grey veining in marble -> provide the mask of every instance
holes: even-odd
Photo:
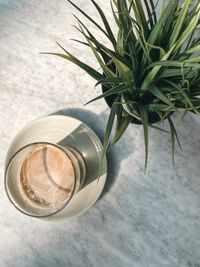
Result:
[[[71,25],[75,23],[73,16],[74,9],[64,0],[47,1],[49,0],[0,0],[0,165],[0,267],[54,267],[58,266],[91,267],[200,267],[200,179],[199,175],[200,159],[200,124],[197,118],[191,115],[187,116],[184,121],[178,124],[178,130],[183,146],[182,152],[177,149],[175,170],[171,164],[171,158],[170,135],[152,130],[150,135],[150,149],[148,171],[144,175],[144,150],[142,128],[135,125],[131,126],[124,137],[109,155],[109,181],[101,198],[87,213],[73,220],[56,223],[52,223],[25,217],[13,208],[6,198],[3,183],[3,167],[6,149],[14,136],[27,122],[62,109],[61,113],[71,115],[81,119],[93,128],[102,137],[108,115],[108,109],[102,100],[84,107],[82,105],[101,91],[94,89],[94,81],[75,66],[58,58],[40,55],[40,51],[59,51],[54,42],[58,41],[70,50],[92,65],[96,64],[85,47],[75,44],[69,40],[77,35]],[[78,4],[90,14],[96,16],[88,0],[77,0]],[[109,17],[109,1],[98,1],[104,7]],[[174,120],[178,123],[179,119],[175,116]],[[92,31],[97,30],[91,25]]]

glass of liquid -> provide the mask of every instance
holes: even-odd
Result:
[[[5,175],[5,187],[8,197],[12,203],[18,210],[27,215],[34,217],[43,218],[51,216],[56,214],[65,208],[79,190],[83,187],[86,175],[86,166],[82,155],[75,149],[68,147],[45,142],[38,142],[29,144],[23,147],[16,152],[10,160],[6,168]]]

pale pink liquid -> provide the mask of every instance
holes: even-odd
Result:
[[[31,152],[27,157],[23,163],[20,174],[21,189],[23,194],[27,201],[31,201],[32,204],[43,206],[54,206],[66,200],[70,195],[74,187],[75,173],[73,165],[70,159],[65,152],[58,148],[53,146],[46,146]]]

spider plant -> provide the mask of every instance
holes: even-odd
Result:
[[[200,20],[200,7],[199,0],[185,0],[183,4],[180,4],[179,0],[170,0],[167,5],[165,0],[160,0],[162,3],[162,8],[158,12],[157,7],[153,0],[110,0],[111,10],[118,31],[115,35],[106,17],[102,8],[93,0],[89,0],[97,11],[102,22],[92,18],[75,4],[75,1],[67,0],[91,23],[108,39],[110,45],[106,46],[102,40],[97,38],[88,28],[86,24],[75,16],[78,23],[77,30],[84,36],[84,41],[80,40],[73,40],[84,45],[91,50],[100,66],[98,70],[81,61],[60,45],[63,53],[47,53],[58,56],[74,63],[84,70],[93,78],[97,81],[96,86],[101,85],[104,91],[97,97],[88,102],[89,103],[98,99],[112,97],[113,99],[105,133],[103,148],[103,156],[122,136],[131,122],[136,119],[143,125],[145,149],[145,169],[147,165],[148,153],[148,132],[150,127],[162,130],[151,122],[150,114],[155,114],[159,117],[160,121],[168,120],[171,133],[172,147],[172,158],[174,164],[174,153],[176,141],[180,145],[176,129],[171,117],[172,113],[177,112],[182,113],[184,117],[189,111],[199,115],[200,111],[200,38],[199,30]],[[110,141],[113,130],[114,132],[114,137]]]

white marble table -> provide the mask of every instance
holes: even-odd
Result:
[[[3,166],[7,148],[15,134],[27,123],[37,118],[60,110],[64,113],[81,119],[89,125],[102,137],[108,115],[108,109],[103,100],[83,107],[84,103],[99,93],[99,89],[94,89],[94,81],[76,66],[55,57],[40,55],[40,51],[59,51],[54,42],[58,41],[78,56],[95,66],[95,62],[85,48],[70,41],[70,38],[76,37],[76,33],[71,26],[75,21],[72,15],[74,9],[64,0],[44,1],[36,0],[0,0],[0,145],[0,267],[54,267],[58,266],[89,267],[200,267],[200,179],[199,175],[200,159],[200,124],[197,119],[190,115],[177,126],[183,146],[183,152],[177,150],[175,170],[171,164],[170,135],[152,130],[151,135],[148,171],[144,175],[144,153],[142,127],[133,125],[129,128],[126,134],[109,156],[109,171],[108,182],[103,195],[97,203],[85,214],[75,219],[56,223],[52,223],[26,217],[21,214],[12,207],[5,195],[3,181]],[[75,1],[90,14],[97,16],[92,10],[89,1],[82,0]],[[109,1],[104,1],[103,5],[109,16]]]

